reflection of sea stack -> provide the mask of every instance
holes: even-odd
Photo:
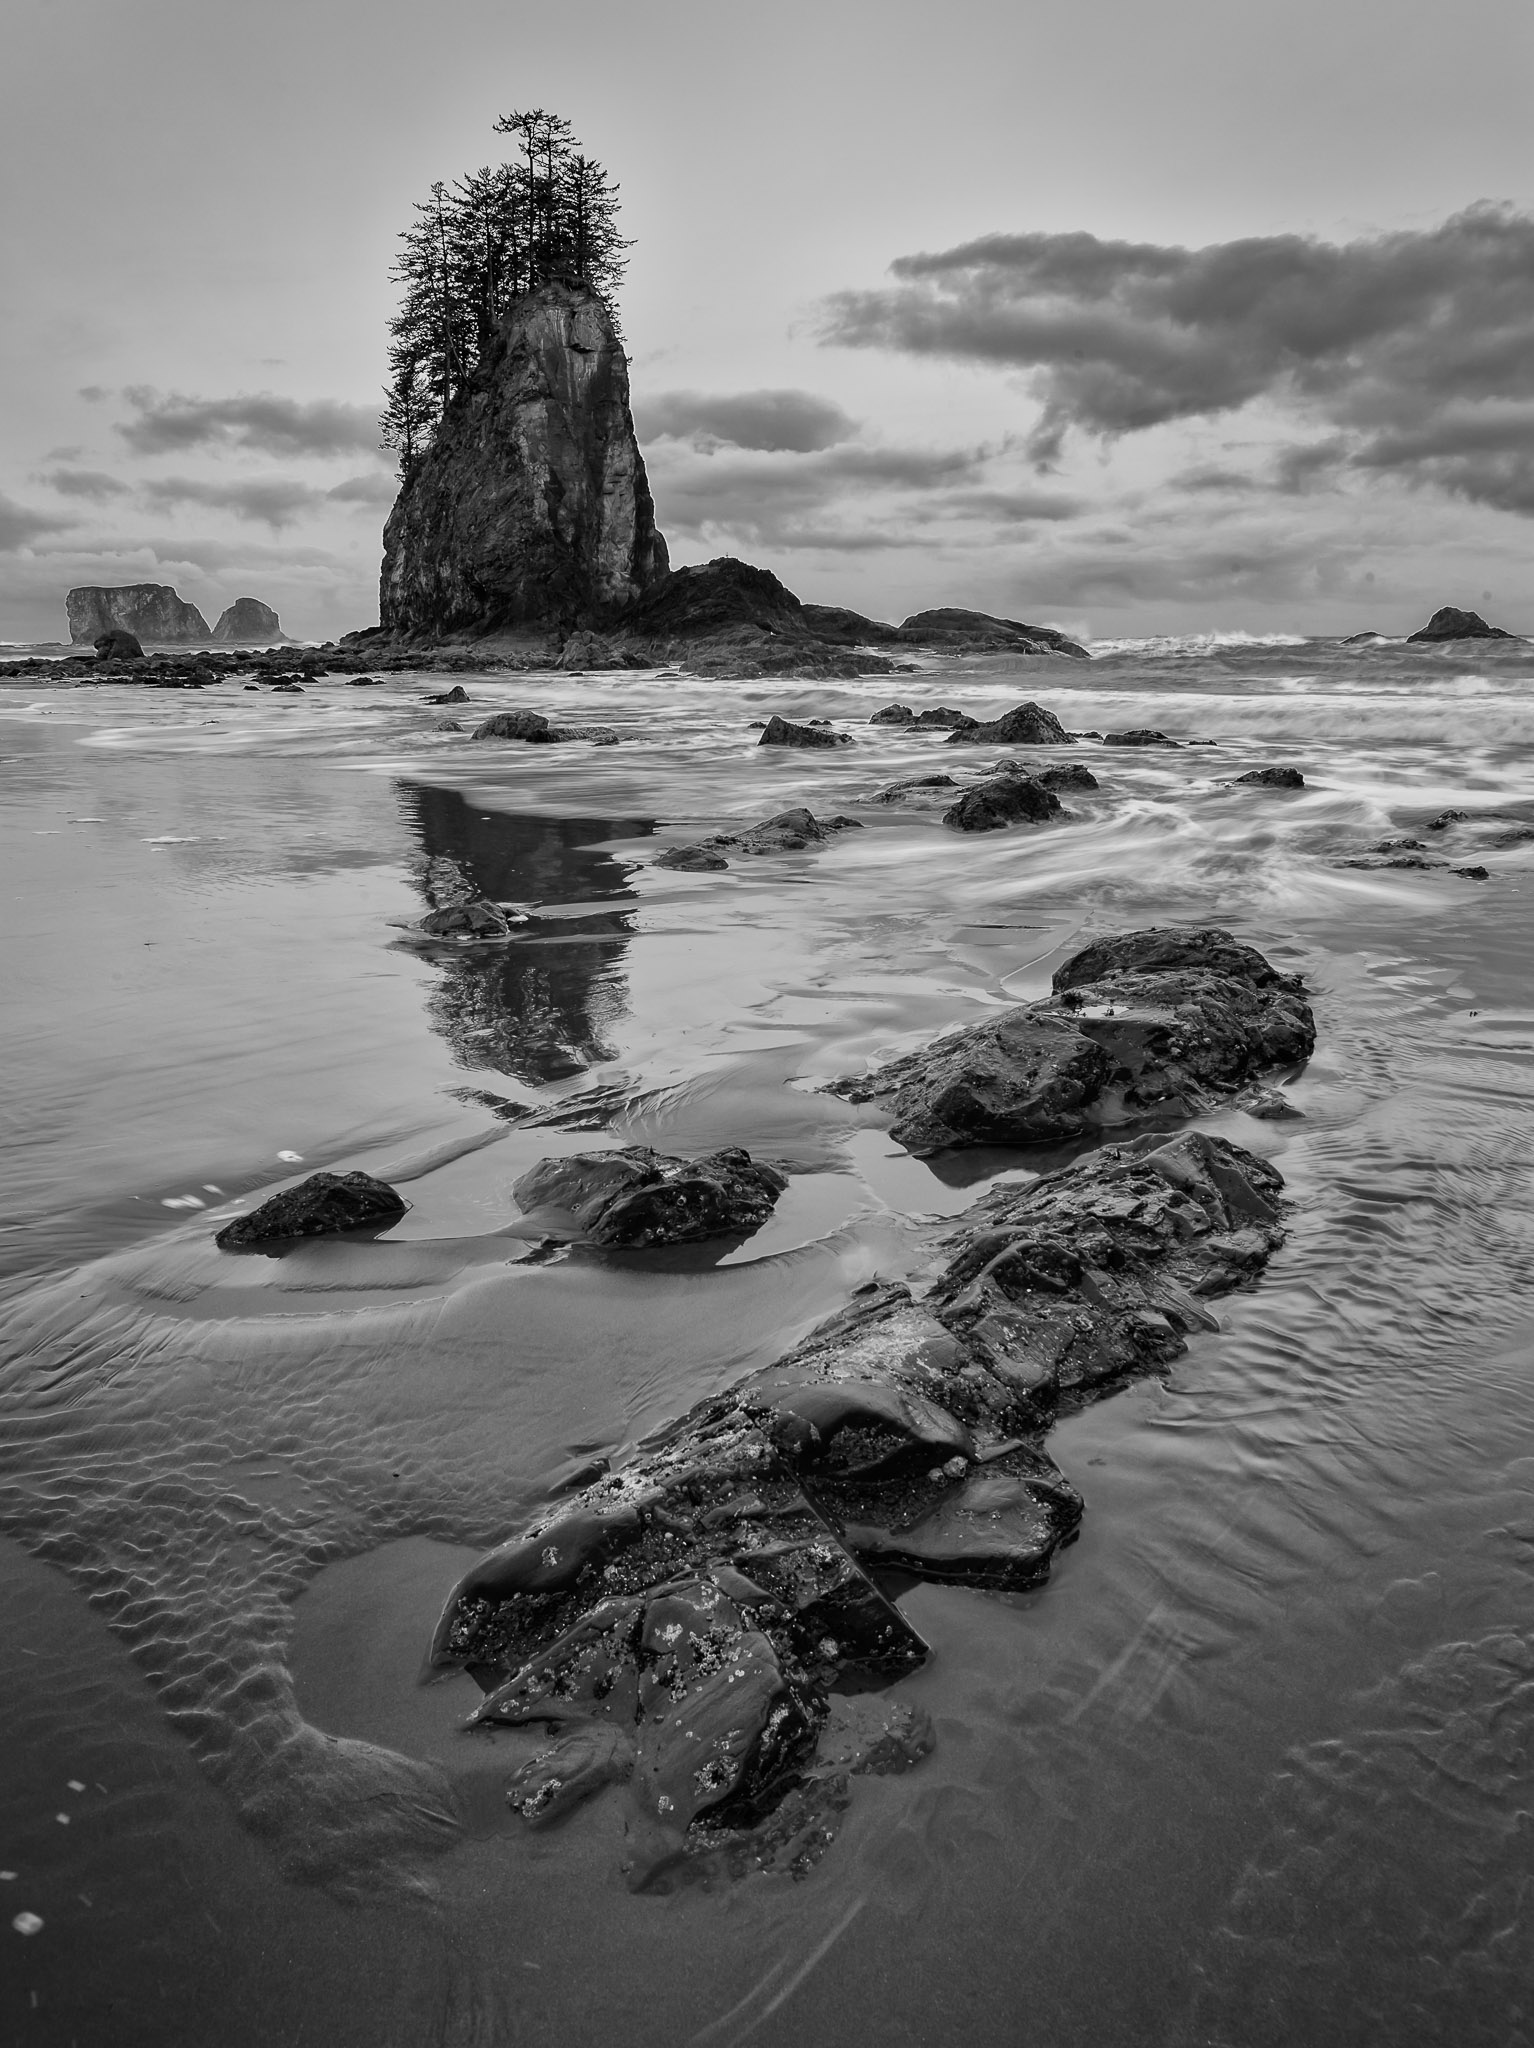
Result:
[[[240,597],[224,610],[213,629],[211,637],[216,642],[245,644],[284,641],[290,637],[282,632],[278,614],[261,600],[251,597]]]
[[[169,644],[206,641],[209,637],[209,626],[196,606],[181,600],[173,587],[155,583],[112,587],[81,586],[67,592],[66,607],[71,642],[92,644],[101,636],[118,627],[146,642]]]
[[[448,408],[430,448],[411,466],[385,529],[379,610],[384,630],[398,634],[566,629],[605,623],[667,574],[668,563],[629,409],[627,362],[603,300],[586,288],[549,283],[517,300],[467,390]]]

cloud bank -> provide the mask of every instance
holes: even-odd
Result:
[[[1041,409],[1028,446],[1037,464],[1054,466],[1072,429],[1105,442],[1169,423],[1216,417],[1264,400],[1324,437],[1290,452],[1277,485],[1294,490],[1329,473],[1387,476],[1501,510],[1534,514],[1534,217],[1490,203],[1473,206],[1431,229],[1397,231],[1336,244],[1301,235],[1254,237],[1193,249],[1100,239],[1088,233],[992,235],[945,251],[899,258],[886,288],[838,293],[823,306],[822,340],[1026,371]]]
[[[127,386],[122,393],[133,414],[116,428],[133,453],[150,456],[183,452],[195,448],[236,448],[285,457],[354,455],[360,451],[382,455],[377,410],[333,400],[299,401],[268,392],[210,399],[160,392],[149,385]],[[97,386],[81,393],[92,400],[106,396]]]

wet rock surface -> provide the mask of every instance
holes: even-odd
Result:
[[[853,744],[850,736],[816,723],[795,723],[775,714],[769,718],[757,744],[761,746],[777,746],[803,748],[828,748]]]
[[[887,1573],[1008,1592],[1039,1585],[1081,1521],[1082,1498],[1043,1447],[1041,1431],[1060,1410],[1177,1358],[1192,1332],[1216,1326],[1208,1300],[1254,1282],[1283,1238],[1278,1171],[1224,1140],[1194,1132],[1122,1145],[1024,1186],[999,1188],[943,1230],[935,1281],[921,1298],[906,1284],[873,1282],[787,1354],[643,1442],[622,1469],[599,1479],[470,1568],[449,1596],[430,1650],[437,1667],[466,1666],[485,1694],[472,1722],[544,1729],[549,1741],[516,1773],[507,1798],[528,1825],[546,1825],[607,1785],[626,1787],[633,1886],[665,1886],[690,1873],[808,1867],[834,1835],[856,1773],[907,1768],[934,1745],[930,1723],[905,1702],[868,1699],[920,1667],[928,1648],[897,1605]]]
[[[1233,779],[1235,784],[1261,787],[1295,789],[1304,787],[1304,777],[1301,771],[1292,767],[1264,767],[1247,772]]]
[[[245,1215],[234,1219],[217,1233],[214,1241],[223,1250],[253,1249],[308,1237],[384,1227],[406,1213],[407,1204],[390,1185],[364,1172],[333,1173],[321,1171],[310,1176],[295,1187],[278,1193]]]
[[[1232,1095],[1263,1072],[1307,1059],[1314,1045],[1314,1020],[1298,979],[1281,975],[1258,953],[1217,928],[1158,928],[1106,939],[1084,948],[1056,972],[1050,997],[993,1014],[869,1075],[834,1081],[831,1091],[854,1103],[874,1103],[891,1113],[891,1136],[918,1156],[964,1145],[1057,1143],[1146,1117],[1197,1113]]]
[[[96,656],[102,660],[144,660],[144,649],[137,635],[124,627],[115,627],[97,636],[93,643]]]
[[[886,725],[916,729],[962,729],[976,726],[979,722],[969,715],[945,706],[930,707],[917,714],[912,707],[896,702],[882,708],[870,716],[870,725]]]
[[[1075,743],[1054,714],[1035,702],[1028,701],[1013,708],[995,720],[962,726],[951,734],[948,744],[1065,745]]]
[[[516,1181],[511,1192],[524,1213],[553,1209],[569,1219],[574,1231],[596,1245],[641,1248],[753,1232],[767,1220],[788,1182],[779,1171],[755,1161],[742,1148],[726,1148],[695,1160],[660,1155],[642,1146],[622,1150],[544,1159]]]
[[[1020,822],[1040,822],[1063,815],[1063,807],[1057,795],[1042,782],[1025,773],[998,774],[969,789],[943,814],[942,823],[953,830],[976,832],[1003,829]]]
[[[658,856],[654,864],[661,868],[685,870],[723,869],[729,865],[727,854],[751,856],[798,851],[824,844],[840,831],[859,828],[857,820],[839,814],[824,820],[817,819],[806,807],[796,807],[737,833],[717,833],[701,841],[671,847]]]
[[[498,739],[518,740],[531,744],[554,744],[584,740],[596,745],[618,745],[618,735],[611,728],[561,724],[555,724],[544,714],[527,710],[514,710],[493,715],[474,729],[470,737],[475,741]]]
[[[1158,729],[1134,728],[1104,734],[1102,743],[1106,746],[1127,747],[1177,747],[1184,743],[1170,738]]]

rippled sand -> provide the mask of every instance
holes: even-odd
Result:
[[[1,1703],[2,2016],[18,2039],[130,2042],[943,2042],[1493,2043],[1528,2031],[1528,1811],[1534,1791],[1534,1384],[1529,1340],[1533,842],[1482,850],[1534,818],[1527,749],[1533,649],[1350,650],[1310,645],[1127,649],[1087,666],[988,664],[847,686],[701,684],[663,676],[471,683],[475,714],[524,703],[633,734],[619,749],[473,746],[421,703],[426,678],[268,694],[9,689],[0,700],[8,873],[0,1507]],[[528,1837],[501,1798],[524,1737],[459,1731],[471,1683],[416,1684],[432,1619],[463,1564],[585,1467],[790,1343],[866,1278],[909,1270],[922,1221],[1041,1161],[997,1153],[913,1162],[868,1118],[813,1086],[1044,985],[1060,956],[1094,932],[1165,920],[1221,921],[1310,982],[1321,1036],[1291,1124],[1213,1123],[1280,1161],[1296,1206],[1289,1247],[1176,1368],[1061,1425],[1050,1447],[1088,1499],[1083,1533],[1041,1593],[1014,1599],[918,1586],[902,1602],[937,1654],[901,1691],[933,1713],[938,1750],[908,1777],[861,1782],[839,1838],[810,1877],[636,1899],[621,1884],[616,1801]],[[527,1264],[509,1186],[536,1157],[593,1144],[623,1138],[683,1151],[741,1142],[792,1174],[774,1221],[743,1247]],[[1077,729],[1152,725],[1217,749],[1079,751],[1103,783],[1063,824],[964,838],[926,812],[859,805],[900,775],[971,772],[995,753],[867,726],[826,755],[758,752],[752,718],[866,715],[892,695],[989,714],[1032,695]],[[393,1178],[414,1206],[385,1238],[236,1260],[212,1250],[215,1221],[289,1175],[342,1164]],[[649,866],[658,847],[802,803],[864,821],[824,849],[687,875]],[[434,860],[533,916],[507,950],[423,952],[403,942]],[[1489,867],[1491,880],[1333,864],[1399,833]],[[1223,787],[1250,766],[1301,766],[1300,793]],[[1421,829],[1447,805],[1473,813],[1447,836]]]

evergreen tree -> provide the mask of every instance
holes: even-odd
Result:
[[[601,295],[610,312],[625,271],[628,244],[618,232],[618,190],[601,164],[580,152],[570,122],[541,108],[502,117],[494,132],[516,139],[515,157],[464,175],[450,187],[438,181],[399,238],[402,246],[391,274],[401,287],[400,305],[390,323],[389,378],[382,417],[384,443],[399,451],[402,475],[429,446],[441,419],[472,377],[507,312],[519,296],[553,280],[583,284]]]

